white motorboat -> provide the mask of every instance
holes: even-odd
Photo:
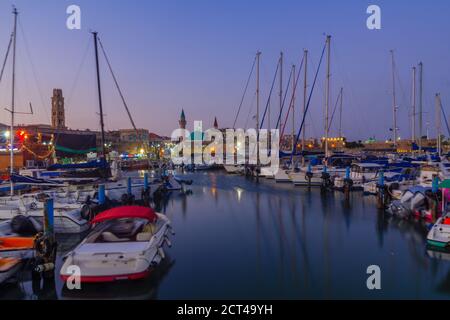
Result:
[[[260,177],[264,177],[268,179],[275,179],[275,177],[278,171],[280,171],[280,169],[278,167],[274,166],[275,167],[270,166],[268,167],[261,167],[261,170],[259,175]]]
[[[442,217],[440,217],[429,232],[427,236],[427,242],[429,246],[441,248],[446,248],[450,246],[450,212]]]
[[[94,227],[90,233],[75,249],[65,256],[65,261],[59,273],[63,281],[67,281],[73,274],[72,266],[79,267],[81,274],[80,282],[111,282],[121,280],[133,280],[148,277],[153,268],[165,258],[163,247],[164,243],[170,245],[168,236],[171,231],[171,224],[167,217],[154,211],[147,207],[125,206],[108,210],[96,216],[92,223]]]
[[[289,173],[289,177],[296,187],[297,186],[308,186],[317,187],[321,186],[323,182],[322,179],[322,172],[311,172],[312,176],[311,174],[310,179],[306,171],[300,171],[298,172],[291,172]]]
[[[351,166],[350,178],[353,182],[352,189],[363,189],[363,186],[366,182],[375,181],[378,177],[379,172],[385,167],[383,165],[372,163],[356,163]],[[339,190],[344,188],[345,184],[345,176],[337,176],[334,181],[334,187]],[[389,176],[389,173],[385,172],[385,176]]]
[[[275,175],[275,181],[278,183],[292,182],[290,176],[290,175],[292,171],[289,169],[279,169]]]
[[[244,166],[242,165],[223,165],[224,168],[228,174],[242,174],[244,171]]]

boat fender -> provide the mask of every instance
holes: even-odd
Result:
[[[47,263],[45,264],[37,265],[34,270],[34,271],[38,273],[42,273],[54,270],[55,268],[55,267],[54,263]]]
[[[165,255],[164,251],[160,246],[158,249],[158,255],[162,258],[160,259],[165,259]]]
[[[167,236],[164,237],[165,242],[168,246],[170,249],[172,247],[172,243],[171,242]]]

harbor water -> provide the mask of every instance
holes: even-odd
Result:
[[[417,222],[394,219],[377,210],[375,197],[367,197],[358,192],[352,193],[348,201],[341,192],[321,193],[320,189],[308,189],[261,178],[259,183],[242,176],[228,175],[220,171],[205,171],[183,175],[184,178],[194,180],[184,193],[173,193],[164,204],[162,210],[172,222],[176,235],[171,238],[173,246],[166,249],[167,257],[150,278],[141,281],[96,285],[82,285],[81,290],[67,290],[57,276],[43,284],[33,284],[26,272],[21,275],[18,283],[5,285],[0,290],[0,299],[251,299],[393,299],[450,299],[450,261],[440,258],[432,258],[426,248],[426,228]],[[372,265],[380,266],[381,290],[369,290],[367,286],[367,268]],[[77,244],[81,236],[59,239],[58,273],[61,265],[61,257]]]

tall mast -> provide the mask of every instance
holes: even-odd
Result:
[[[423,151],[422,150],[422,145],[423,125],[423,64],[421,61],[419,64],[419,152]]]
[[[100,114],[101,135],[102,153],[102,159],[106,159],[105,141],[104,122],[103,112],[102,99],[101,89],[100,74],[99,62],[98,51],[98,33],[96,32],[92,32],[94,39],[95,54],[96,62],[97,83],[98,87],[99,108]]]
[[[412,102],[411,131],[412,136],[411,137],[412,142],[415,142],[416,138],[416,89],[416,67],[413,67],[412,70],[412,97],[411,95]]]
[[[326,96],[325,117],[325,158],[327,159],[329,154],[328,149],[328,145],[329,123],[329,111],[330,89],[330,53],[331,37],[329,34],[326,41],[327,43],[327,65],[326,86]]]
[[[436,126],[437,140],[436,138],[437,144],[437,148],[438,154],[440,157],[441,153],[441,119],[440,100],[440,95],[438,92],[435,97],[435,104],[436,122]]]
[[[395,66],[394,51],[392,50],[389,52],[391,53],[392,69],[392,76],[393,96],[393,137],[394,147],[397,147],[397,107],[396,96],[395,77]]]
[[[339,137],[341,138],[343,137],[342,126],[342,120],[343,102],[343,87],[341,87],[340,94],[340,107],[339,124]]]
[[[259,159],[260,161],[259,154],[259,135],[260,131],[259,124],[259,117],[260,97],[260,59],[261,53],[259,50],[257,53],[257,65],[256,86],[256,102],[257,106],[256,119],[257,139],[257,166],[259,166]]]
[[[303,102],[303,117],[305,117],[306,108],[307,100],[307,75],[308,55],[308,50],[304,49],[304,73]],[[306,137],[306,127],[304,123],[302,130],[302,154],[305,149]]]
[[[293,76],[294,82],[293,80],[292,91],[291,105],[292,113],[292,152],[294,152],[295,148],[294,146],[296,138],[295,135],[295,108],[296,88],[297,85],[296,80],[296,65],[292,65],[292,70]]]
[[[280,66],[279,77],[279,103],[280,111],[281,113],[283,101],[283,52],[280,52],[280,58],[279,62]]]
[[[18,11],[14,6],[13,11],[14,18],[13,39],[13,48],[12,71],[12,92],[11,113],[10,136],[10,188],[11,198],[14,194],[14,185],[12,180],[12,176],[14,172],[14,138],[15,134],[14,129],[14,124],[15,102],[15,84],[16,78],[15,80],[16,57],[16,49],[17,27],[17,23]]]

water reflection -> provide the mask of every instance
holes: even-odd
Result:
[[[184,178],[195,181],[190,188],[192,192],[173,193],[162,205],[162,210],[172,221],[176,235],[172,238],[173,246],[168,252],[178,263],[171,262],[161,275],[146,282],[114,285],[76,292],[66,292],[57,279],[56,286],[60,298],[75,299],[83,298],[176,299],[250,299],[307,298],[312,299],[335,298],[450,298],[449,281],[450,266],[449,253],[428,253],[425,243],[426,227],[417,222],[392,219],[376,209],[376,199],[354,192],[347,200],[342,193],[323,193],[315,189],[296,188],[289,184],[277,184],[273,181],[261,179],[259,185],[249,178],[215,173],[190,173]],[[382,271],[382,290],[378,292],[370,291],[366,288],[367,267],[373,264],[379,265]],[[33,293],[28,281],[21,287],[8,287],[7,292],[0,290],[0,298],[9,297],[29,298]],[[51,295],[40,294],[42,298],[51,298]]]

